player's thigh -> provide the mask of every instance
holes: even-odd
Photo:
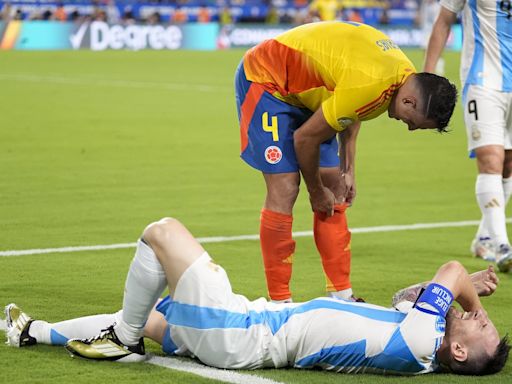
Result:
[[[507,149],[511,145],[509,128],[507,126],[507,117],[510,107],[510,103],[503,97],[503,93],[493,90],[473,85],[469,85],[464,88],[463,97],[464,118],[466,127],[468,143],[468,149],[471,150],[486,146],[500,146]]]

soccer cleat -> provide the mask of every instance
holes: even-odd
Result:
[[[7,339],[6,344],[16,347],[28,346],[37,344],[37,340],[29,335],[29,329],[31,324],[34,320],[20,309],[16,304],[12,303],[5,307],[6,325],[7,329],[6,334]]]
[[[498,269],[502,272],[508,272],[511,270],[512,266],[512,250],[509,244],[501,244],[498,251],[496,254],[497,258],[497,263]]]
[[[138,344],[133,346],[128,346],[122,343],[117,336],[114,330],[114,324],[103,331],[96,337],[88,339],[69,339],[65,347],[71,355],[89,359],[100,360],[105,360],[121,362],[137,362],[144,361],[146,358],[143,338],[140,338]]]
[[[481,258],[487,261],[494,262],[496,259],[496,251],[494,245],[489,237],[478,237],[480,238],[475,238],[472,242],[470,249],[471,253],[477,258]]]

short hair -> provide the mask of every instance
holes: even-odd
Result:
[[[425,103],[425,110],[424,115],[427,119],[432,120],[436,123],[438,132],[446,132],[446,128],[452,115],[458,96],[456,86],[446,78],[431,73],[423,72],[415,74],[415,79],[417,83],[421,96]]]
[[[453,360],[450,365],[452,373],[463,375],[473,375],[480,376],[494,374],[500,372],[506,364],[511,346],[508,343],[509,339],[507,335],[501,339],[501,340],[493,354],[489,355],[482,353],[473,356],[469,356],[467,360],[463,362]]]

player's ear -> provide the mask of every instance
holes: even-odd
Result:
[[[467,360],[468,356],[468,354],[467,347],[459,343],[454,341],[455,342],[451,342],[450,347],[450,351],[452,356],[456,361],[463,362]]]

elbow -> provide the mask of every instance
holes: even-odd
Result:
[[[444,271],[451,272],[452,274],[456,274],[465,273],[465,268],[459,261],[453,260],[444,264],[440,269]]]

